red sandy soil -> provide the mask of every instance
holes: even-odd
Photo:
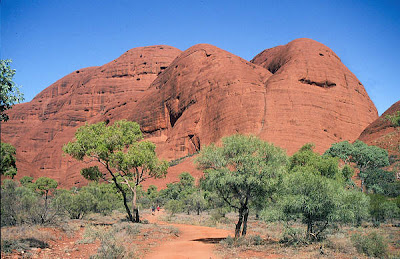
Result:
[[[182,224],[171,224],[159,220],[159,217],[166,215],[163,209],[153,216],[149,215],[144,217],[151,223],[155,223],[159,225],[166,225],[173,226],[179,229],[179,235],[173,238],[151,248],[150,253],[143,252],[141,258],[214,258],[222,258],[214,253],[215,245],[228,236],[233,234],[233,231],[229,231],[215,228]],[[34,249],[30,252],[33,256],[29,258],[47,258],[51,259],[62,258],[87,258],[96,253],[100,243],[97,241],[91,244],[77,244],[77,241],[83,239],[84,228],[82,226],[74,235],[69,237],[60,230],[52,229],[48,230],[56,237],[54,241],[49,241],[50,248],[42,249]],[[10,255],[2,254],[1,258],[26,258],[23,253],[14,253]],[[135,244],[139,247],[150,242],[156,243],[156,238],[151,237],[147,240],[141,240]]]
[[[162,259],[196,258],[202,259],[205,258],[222,258],[214,253],[215,244],[228,236],[233,234],[233,232],[225,230],[208,227],[182,224],[171,224],[160,221],[158,218],[166,213],[162,210],[156,214],[158,215],[148,217],[149,222],[154,223],[171,225],[178,228],[180,232],[179,237],[164,243],[160,246],[155,248],[154,251],[144,256],[144,258],[153,259],[151,258],[157,259],[164,258]]]

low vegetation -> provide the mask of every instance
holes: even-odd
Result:
[[[153,144],[140,140],[141,134],[137,124],[122,121],[110,126],[103,124],[87,125],[78,130],[75,140],[65,146],[64,151],[77,159],[92,158],[105,168],[91,167],[82,170],[82,175],[91,181],[87,186],[62,190],[54,179],[43,177],[36,179],[26,176],[15,182],[13,173],[3,174],[7,179],[3,180],[1,187],[1,201],[2,253],[28,251],[35,248],[47,249],[56,241],[58,235],[44,235],[44,228],[67,229],[69,239],[80,233],[81,237],[74,243],[79,246],[92,245],[97,249],[91,258],[135,258],[166,238],[176,237],[181,235],[176,227],[150,224],[145,220],[139,218],[139,211],[149,213],[151,208],[161,207],[167,211],[163,219],[170,222],[210,226],[234,231],[234,236],[220,240],[219,250],[225,257],[237,257],[246,252],[279,254],[283,257],[293,257],[297,248],[311,257],[329,253],[335,257],[364,255],[379,257],[399,256],[400,241],[395,228],[399,225],[400,215],[399,181],[395,177],[395,172],[385,168],[389,163],[387,151],[358,142],[351,144],[347,142],[335,143],[323,156],[313,151],[313,144],[306,144],[289,158],[283,150],[253,136],[236,135],[222,139],[222,145],[211,145],[202,149],[195,160],[198,167],[204,171],[204,177],[196,184],[195,177],[184,171],[179,176],[179,181],[168,184],[166,189],[159,190],[154,185],[145,190],[139,185],[149,177],[158,178],[166,174],[167,162],[157,160]],[[13,149],[7,149],[8,155],[1,161],[5,171],[16,171]],[[358,177],[362,182],[361,189],[354,182]],[[74,227],[68,227],[72,222],[80,222]]]

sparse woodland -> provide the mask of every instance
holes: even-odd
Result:
[[[8,145],[2,145],[2,174],[10,179],[4,179],[1,186],[1,220],[2,234],[1,246],[3,256],[13,252],[28,252],[36,247],[49,247],[46,239],[40,236],[27,238],[23,233],[16,235],[7,234],[24,226],[36,226],[36,231],[44,227],[58,228],[79,221],[85,226],[84,239],[79,244],[99,242],[97,253],[92,258],[108,256],[119,258],[138,256],[143,253],[137,240],[135,250],[121,239],[121,233],[128,235],[139,235],[146,227],[147,220],[139,218],[139,210],[146,215],[151,208],[161,207],[166,210],[164,221],[216,227],[231,230],[234,235],[220,241],[217,250],[224,256],[237,256],[244,251],[253,250],[258,252],[274,250],[290,256],[295,249],[315,248],[313,252],[357,256],[394,257],[399,255],[399,237],[396,233],[400,220],[400,186],[394,171],[383,169],[390,165],[387,151],[358,141],[352,144],[348,142],[336,143],[322,155],[313,151],[313,144],[306,144],[289,158],[282,149],[252,136],[235,135],[223,138],[221,146],[213,144],[202,149],[196,158],[196,165],[205,172],[203,177],[198,183],[188,172],[182,172],[178,182],[168,184],[167,188],[159,190],[154,184],[145,190],[139,184],[149,177],[159,178],[166,174],[167,163],[157,160],[152,143],[140,141],[141,133],[137,124],[121,120],[111,125],[99,124],[82,126],[77,132],[76,138],[64,147],[64,151],[77,159],[93,159],[99,163],[99,167],[91,167],[80,171],[91,182],[82,188],[62,189],[54,179],[43,177],[36,179],[26,176],[16,181],[10,171],[15,171],[15,150]],[[108,227],[96,228],[96,221],[116,221]],[[166,236],[174,234],[179,235],[178,230],[168,230]],[[102,167],[107,170],[105,175],[100,171]],[[362,181],[360,186],[354,181]]]

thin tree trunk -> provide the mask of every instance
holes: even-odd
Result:
[[[113,176],[113,180],[116,186],[123,196],[123,200],[124,206],[128,215],[129,221],[134,222],[132,215],[127,203],[127,199],[126,194],[122,187],[118,184],[117,179],[114,177]]]
[[[240,208],[239,211],[239,217],[238,221],[236,225],[235,232],[235,239],[239,238],[240,237],[240,233],[241,227],[243,220],[243,208]]]
[[[312,230],[313,232],[312,226],[312,222],[309,218],[307,221],[307,238],[310,240],[312,240]]]
[[[45,201],[44,212],[42,218],[42,224],[46,223],[45,222],[45,220],[47,216],[48,199],[48,190],[46,190],[45,193]]]
[[[133,206],[133,211],[135,215],[135,222],[140,222],[139,211],[137,205],[137,189],[136,191],[137,186],[135,185],[132,191],[133,191],[133,198],[132,202]]]
[[[244,211],[244,218],[243,225],[242,236],[246,236],[247,230],[247,223],[249,211],[250,210],[246,207]]]

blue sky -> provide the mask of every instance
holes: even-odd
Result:
[[[304,37],[316,40],[330,47],[341,59],[344,64],[360,79],[377,108],[380,114],[400,99],[400,85],[397,77],[400,72],[400,1],[253,1],[215,1],[164,1],[104,0],[1,0],[1,43],[0,54],[2,59],[13,58],[12,67],[18,70],[14,81],[22,87],[27,102],[52,83],[76,69],[104,64],[116,58],[129,49],[136,47],[160,44],[170,45],[184,50],[198,43],[209,43],[249,60],[264,49],[287,43],[294,39]]]

